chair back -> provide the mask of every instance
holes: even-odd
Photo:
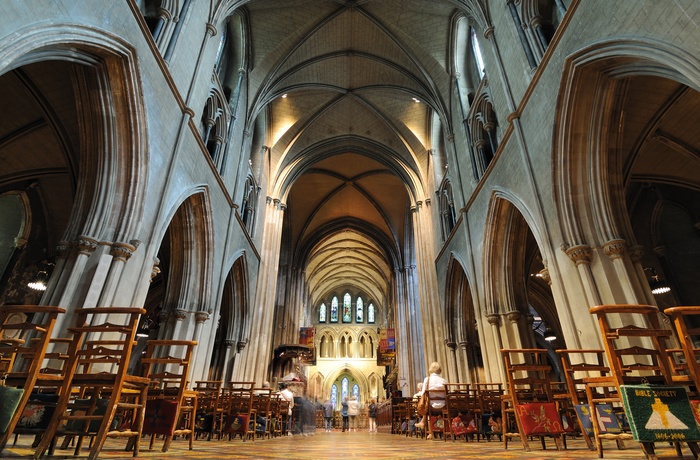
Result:
[[[667,343],[673,334],[672,330],[662,327],[659,320],[659,309],[652,305],[638,305],[620,304],[618,305],[602,305],[589,308],[590,314],[596,314],[611,374],[618,387],[624,384],[652,383],[669,384],[673,381],[673,373]]]
[[[675,382],[681,383],[685,383],[693,387],[696,395],[700,390],[700,363],[697,361],[700,356],[700,317],[700,306],[683,306],[665,309],[664,313],[670,317],[673,322],[682,350],[683,360],[674,361],[675,367],[677,371],[673,378]]]

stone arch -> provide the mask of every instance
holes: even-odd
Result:
[[[124,265],[138,247],[145,204],[145,189],[148,183],[148,134],[138,60],[131,45],[115,35],[74,23],[28,24],[0,43],[0,75],[16,78],[39,103],[41,119],[53,137],[51,141],[56,151],[54,160],[61,164],[60,177],[63,182],[61,207],[52,211],[62,216],[51,231],[61,237],[57,247],[44,246],[49,257],[57,256],[56,267],[42,301],[67,307],[69,314],[79,304],[114,304],[119,294],[116,285]],[[74,104],[59,117],[38,86],[28,75],[32,73],[50,73],[70,83],[63,99]],[[108,273],[101,281],[104,288],[98,299],[85,299],[91,283],[86,282],[85,272],[96,268],[99,257],[88,259],[93,252],[113,256]],[[62,316],[57,324],[59,331],[64,320]]]
[[[209,307],[213,299],[212,292],[213,250],[212,246],[213,234],[211,215],[211,206],[207,188],[195,188],[187,192],[186,197],[174,212],[167,228],[163,235],[159,255],[160,260],[168,259],[167,266],[161,269],[167,273],[167,282],[164,293],[161,324],[166,323],[158,335],[162,338],[174,338],[183,339],[192,337],[194,321],[190,316],[200,312],[209,313]]]
[[[448,347],[451,351],[450,356],[454,362],[446,364],[453,366],[456,372],[457,380],[461,382],[475,382],[484,380],[483,364],[478,325],[483,324],[474,307],[471,285],[466,271],[460,261],[453,254],[450,258],[445,286],[446,292],[445,296],[446,324]]]
[[[0,73],[8,72],[29,64],[58,60],[74,63],[75,76],[81,83],[76,90],[76,97],[82,101],[78,115],[82,129],[80,169],[78,175],[75,203],[64,238],[70,242],[79,235],[88,235],[101,241],[127,241],[139,233],[142,216],[147,178],[147,137],[144,105],[139,77],[138,61],[131,46],[118,37],[105,32],[75,24],[42,24],[41,27],[28,26],[0,45],[0,62],[6,63]]]
[[[582,49],[566,60],[557,103],[559,116],[555,123],[553,154],[555,198],[564,241],[562,248],[576,265],[588,306],[604,303],[655,303],[647,285],[641,262],[643,248],[639,244],[632,225],[626,199],[629,169],[634,162],[638,149],[631,153],[620,148],[622,132],[618,129],[624,115],[617,108],[622,108],[631,84],[643,78],[658,78],[686,86],[685,91],[697,91],[700,87],[700,61],[697,57],[663,42],[637,38],[633,40],[620,39],[600,42]],[[648,138],[654,133],[651,122],[645,129],[652,130],[639,135]]]
[[[500,324],[496,346],[513,347],[526,347],[534,345],[535,338],[532,334],[528,304],[533,300],[528,296],[530,283],[530,271],[534,268],[539,272],[547,263],[543,257],[542,244],[538,239],[538,232],[532,230],[532,219],[525,206],[513,196],[500,192],[495,192],[490,203],[486,224],[484,262],[485,316],[501,317],[505,324]],[[539,308],[547,308],[551,310],[554,303],[542,303]],[[545,312],[553,319],[558,317],[556,310]],[[550,325],[562,331],[557,322]]]
[[[566,244],[572,246],[586,242],[591,245],[602,244],[622,237],[630,243],[634,241],[620,194],[622,190],[621,175],[610,174],[609,165],[615,164],[608,147],[612,133],[604,131],[610,120],[609,102],[621,87],[623,77],[639,75],[664,77],[676,81],[700,91],[700,61],[697,57],[663,43],[637,38],[633,41],[617,39],[613,42],[601,42],[585,48],[566,59],[557,110],[559,118],[555,123],[553,155],[557,206]]]

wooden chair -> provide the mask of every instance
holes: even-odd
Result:
[[[655,383],[669,385],[674,383],[671,359],[667,352],[668,346],[667,342],[673,335],[672,331],[661,326],[659,319],[659,309],[652,305],[638,305],[621,304],[596,306],[589,309],[590,313],[596,315],[610,369],[610,375],[583,379],[587,386],[587,393],[599,458],[603,456],[602,439],[611,438],[600,434],[598,428],[596,403],[616,403],[620,401],[621,389],[622,385]],[[653,442],[639,442],[648,459],[656,458]],[[593,388],[613,388],[617,394],[602,395],[594,394]],[[688,442],[689,447],[697,459],[700,452],[696,443]],[[632,437],[628,435],[624,439]]]
[[[478,400],[477,390],[471,387],[469,383],[445,383],[446,397],[446,419],[445,423],[450,425],[450,431],[453,441],[460,436],[464,436],[466,442],[470,437],[476,434],[478,441],[480,437],[477,420],[481,418],[481,406]],[[464,428],[464,433],[455,433],[452,421],[457,417],[461,417],[463,422],[467,421],[468,425]],[[469,421],[474,430],[470,431]]]
[[[558,349],[556,351],[560,358],[568,392],[568,396],[571,402],[574,406],[588,403],[584,378],[595,377],[603,377],[609,374],[609,368],[604,362],[605,350],[599,349]],[[580,419],[578,412],[574,411],[573,417],[577,421],[580,428],[580,432],[590,450],[596,450],[594,443],[585,427],[586,421]]]
[[[493,436],[497,436],[500,441],[502,438],[502,416],[501,412],[502,404],[502,397],[504,393],[503,384],[495,382],[489,383],[483,383],[479,382],[470,384],[475,390],[480,407],[481,419],[477,421],[481,435],[490,442]]]
[[[56,436],[63,435],[78,437],[75,454],[79,454],[84,436],[92,439],[89,455],[90,460],[97,458],[108,436],[132,439],[133,456],[138,456],[149,379],[139,376],[128,375],[127,371],[140,315],[146,313],[142,308],[122,307],[97,307],[74,310],[75,326],[67,329],[72,336],[68,352],[69,357],[56,408],[48,427],[35,452],[34,458],[41,458],[47,451],[53,456]],[[117,423],[120,414],[123,423]]]
[[[546,363],[547,349],[501,349],[507,380],[507,391],[502,397],[503,434],[504,448],[508,448],[508,441],[510,437],[520,437],[524,450],[530,451],[528,437],[540,437],[543,449],[546,448],[545,437],[552,437],[558,450],[562,450],[564,446],[562,441],[563,433],[558,405],[553,396],[550,379],[551,367]]]
[[[207,440],[211,440],[214,433],[220,433],[220,428],[223,424],[223,418],[224,410],[219,403],[221,396],[222,381],[219,380],[215,381],[195,381],[194,391],[198,392],[198,423],[196,427],[196,436],[203,434],[207,434]]]
[[[433,401],[445,401],[446,397],[446,392],[444,388],[440,390],[426,390],[428,397],[428,411],[426,415],[425,422],[424,433],[427,433],[426,439],[432,439],[435,434],[433,428],[433,421],[437,422],[441,418],[443,421],[443,429],[442,434],[443,438],[446,437],[449,426],[446,420],[446,404],[439,408],[433,408]]]
[[[409,436],[413,437],[413,435],[420,436],[424,433],[422,430],[419,430],[415,427],[416,419],[421,417],[417,413],[417,408],[418,398],[410,398],[405,401],[406,407],[406,424],[407,424],[405,436]],[[409,423],[413,420],[413,424]]]
[[[3,403],[12,413],[6,414],[8,422],[0,436],[0,453],[14,432],[38,382],[39,387],[50,383],[54,388],[60,384],[61,375],[41,374],[53,330],[58,314],[66,312],[63,308],[53,306],[5,305],[0,308],[0,377],[4,382],[3,391],[8,393],[3,396]],[[16,404],[8,404],[14,400]]]
[[[670,317],[676,330],[684,358],[682,362],[674,361],[676,373],[673,377],[673,382],[689,385],[696,396],[700,393],[700,363],[697,361],[700,356],[700,349],[698,346],[700,343],[700,306],[684,306],[665,309],[664,313]]]
[[[229,440],[234,439],[238,434],[244,442],[247,438],[255,439],[255,434],[254,427],[251,431],[251,423],[253,400],[253,389],[256,382],[230,382],[229,386],[223,389],[222,393],[224,400],[228,402],[228,407],[226,411],[223,433],[229,435]]]
[[[271,404],[272,402],[272,390],[269,388],[256,388],[253,392],[254,397],[251,418],[252,416],[254,434],[262,438],[269,438],[272,436],[271,427],[273,417]],[[321,428],[323,423],[322,412],[321,413]],[[259,425],[262,425],[262,430],[259,429]]]
[[[198,397],[197,391],[187,389],[189,372],[193,351],[198,342],[185,340],[148,340],[145,353],[141,361],[143,368],[142,375],[150,381],[143,434],[151,434],[149,449],[153,448],[156,435],[163,435],[165,440],[161,452],[167,452],[174,436],[189,436],[189,449],[192,450],[195,433],[196,414]]]

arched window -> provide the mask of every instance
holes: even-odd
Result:
[[[331,304],[331,309],[330,322],[333,323],[337,323],[338,321],[338,299],[335,295],[332,299]]]
[[[341,381],[341,394],[342,400],[345,400],[349,395],[349,381],[347,377],[343,377]]]
[[[356,303],[356,323],[363,323],[364,321],[364,314],[363,301],[361,297],[358,297]]]
[[[352,389],[352,393],[356,398],[359,402],[360,398],[360,393],[359,386],[358,384],[354,384]]]
[[[246,182],[244,186],[243,199],[241,206],[242,217],[241,218],[249,235],[253,234],[254,224],[254,219],[258,202],[258,188],[253,177],[249,176],[246,180]]]
[[[348,333],[344,333],[340,340],[340,357],[345,358],[353,358],[352,345],[352,337]]]
[[[342,320],[345,324],[346,323],[352,322],[352,315],[351,296],[348,292],[344,295],[343,306],[343,313]]]
[[[495,111],[492,104],[490,95],[487,87],[482,87],[480,94],[478,94],[471,111],[468,122],[470,130],[473,150],[472,153],[475,159],[476,171],[479,178],[483,175],[493,159],[498,147],[498,141],[496,131],[498,124]]]
[[[319,322],[324,323],[326,322],[327,307],[326,307],[325,303],[322,303],[319,309]]]
[[[475,64],[478,70],[478,75],[482,78],[485,74],[485,67],[477,35],[475,30],[472,26],[470,29],[470,33],[472,49]]]
[[[375,323],[375,308],[372,302],[368,306],[367,315],[367,319],[368,323],[373,324]]]
[[[212,88],[202,113],[202,139],[217,170],[221,173],[224,162],[224,145],[226,141],[228,128],[228,113],[225,98],[218,88]]]
[[[215,72],[221,76],[221,72],[223,71],[225,66],[223,65],[226,61],[224,59],[224,51],[227,46],[228,36],[226,28],[224,28],[221,34],[216,56],[215,61]]]
[[[338,388],[336,384],[333,384],[331,388],[331,394],[330,399],[332,404],[334,408],[337,408],[338,404]]]
[[[455,218],[454,202],[451,183],[447,180],[445,180],[439,192],[439,205],[441,221],[442,239],[443,243],[451,233],[456,223]]]

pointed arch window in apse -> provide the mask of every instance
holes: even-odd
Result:
[[[356,303],[356,323],[363,323],[364,321],[364,314],[363,301],[361,297],[358,297]]]
[[[337,407],[338,389],[337,385],[335,383],[331,388],[331,402],[334,408],[336,408]]]
[[[331,306],[330,321],[332,323],[337,323],[338,321],[338,298],[334,296],[331,302]]]
[[[341,381],[341,394],[342,400],[344,400],[348,397],[349,389],[349,381],[347,377],[344,377]]]
[[[324,323],[326,322],[326,316],[327,308],[325,304],[326,303],[322,303],[319,309],[319,322]]]
[[[342,320],[345,324],[346,323],[352,322],[352,313],[351,300],[351,296],[348,292],[344,295],[343,308],[343,316]]]
[[[480,77],[483,78],[485,72],[485,68],[484,64],[483,59],[478,41],[477,34],[474,28],[471,28],[471,39],[475,62],[478,68]]]
[[[367,315],[367,319],[368,323],[373,324],[375,323],[375,308],[372,302],[368,306]]]
[[[360,399],[360,395],[359,386],[358,384],[354,384],[353,386],[352,393],[356,398],[358,402]]]

